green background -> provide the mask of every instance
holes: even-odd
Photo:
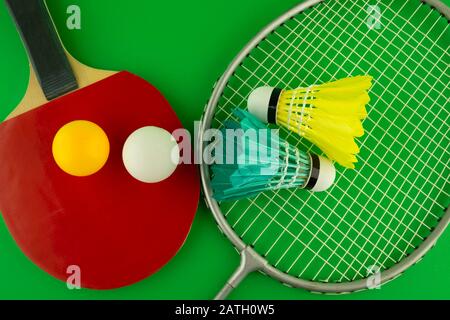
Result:
[[[185,126],[192,131],[194,121],[199,119],[214,83],[241,48],[263,27],[275,18],[298,3],[298,0],[252,0],[188,1],[157,1],[139,0],[127,1],[105,0],[48,0],[47,3],[66,47],[78,60],[98,68],[117,70],[127,70],[142,76],[161,90],[178,114]],[[210,213],[201,202],[192,230],[184,246],[173,260],[159,272],[151,277],[132,286],[110,291],[68,290],[65,284],[47,275],[28,260],[17,247],[0,218],[0,299],[211,299],[239,264],[239,256],[227,240],[218,230]],[[348,295],[329,296],[313,294],[300,289],[289,288],[259,273],[251,274],[229,298],[236,299],[450,299],[450,232],[447,231],[423,261],[408,270],[405,275],[377,290],[359,292]],[[0,0],[0,118],[4,118],[20,100],[26,88],[28,77],[28,62],[22,45],[4,4]],[[65,26],[66,10],[70,4],[80,5],[82,15],[82,29],[69,31]]]

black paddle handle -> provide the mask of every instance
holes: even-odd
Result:
[[[52,100],[79,87],[52,21],[46,6],[43,0],[5,0],[14,19],[18,28],[39,82],[47,100]]]

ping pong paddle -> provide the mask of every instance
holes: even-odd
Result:
[[[151,275],[167,263],[176,253],[184,242],[190,229],[198,204],[200,188],[195,165],[180,164],[169,178],[159,183],[147,184],[134,179],[126,170],[122,161],[122,148],[128,136],[137,129],[146,126],[156,126],[171,132],[183,126],[167,101],[151,84],[131,73],[99,70],[83,65],[68,54],[61,43],[44,2],[40,0],[5,0],[15,20],[29,55],[31,65],[29,86],[23,99],[0,128],[0,208],[9,230],[22,251],[38,266],[55,277],[64,281],[68,278],[68,268],[73,265],[80,267],[82,288],[111,289],[132,284]],[[108,136],[110,145],[110,156],[103,168],[93,175],[80,178],[65,173],[56,164],[52,154],[52,140],[61,127],[74,120],[89,120],[100,126]]]

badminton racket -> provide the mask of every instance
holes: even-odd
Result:
[[[358,142],[361,148],[356,169],[350,170],[338,166],[335,184],[327,192],[314,193],[299,189],[266,191],[251,199],[219,203],[213,198],[210,167],[206,162],[201,165],[202,182],[206,201],[220,228],[241,254],[241,265],[215,299],[224,299],[251,272],[258,270],[286,284],[316,292],[340,293],[366,289],[393,279],[419,260],[434,245],[450,221],[449,144],[449,117],[450,9],[439,1],[397,0],[383,0],[375,1],[355,0],[324,1],[312,0],[300,4],[269,25],[252,40],[235,59],[217,83],[202,118],[197,151],[201,157],[209,144],[205,133],[211,128],[222,128],[225,121],[233,118],[232,111],[237,107],[245,107],[250,93],[261,85],[291,89],[318,84],[351,76],[369,74],[374,78],[367,118],[364,122],[365,134]],[[299,148],[321,154],[319,149],[281,128],[280,135]]]

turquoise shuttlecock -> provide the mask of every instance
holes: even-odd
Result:
[[[235,200],[252,197],[263,191],[290,188],[306,188],[315,191],[323,191],[329,188],[335,180],[335,170],[333,164],[327,159],[303,151],[298,149],[279,137],[276,130],[271,130],[253,115],[241,109],[237,109],[232,113],[237,117],[238,121],[229,120],[225,122],[224,126],[221,130],[222,141],[215,144],[215,163],[211,166],[212,178],[211,182],[215,200],[219,201],[230,200]]]

